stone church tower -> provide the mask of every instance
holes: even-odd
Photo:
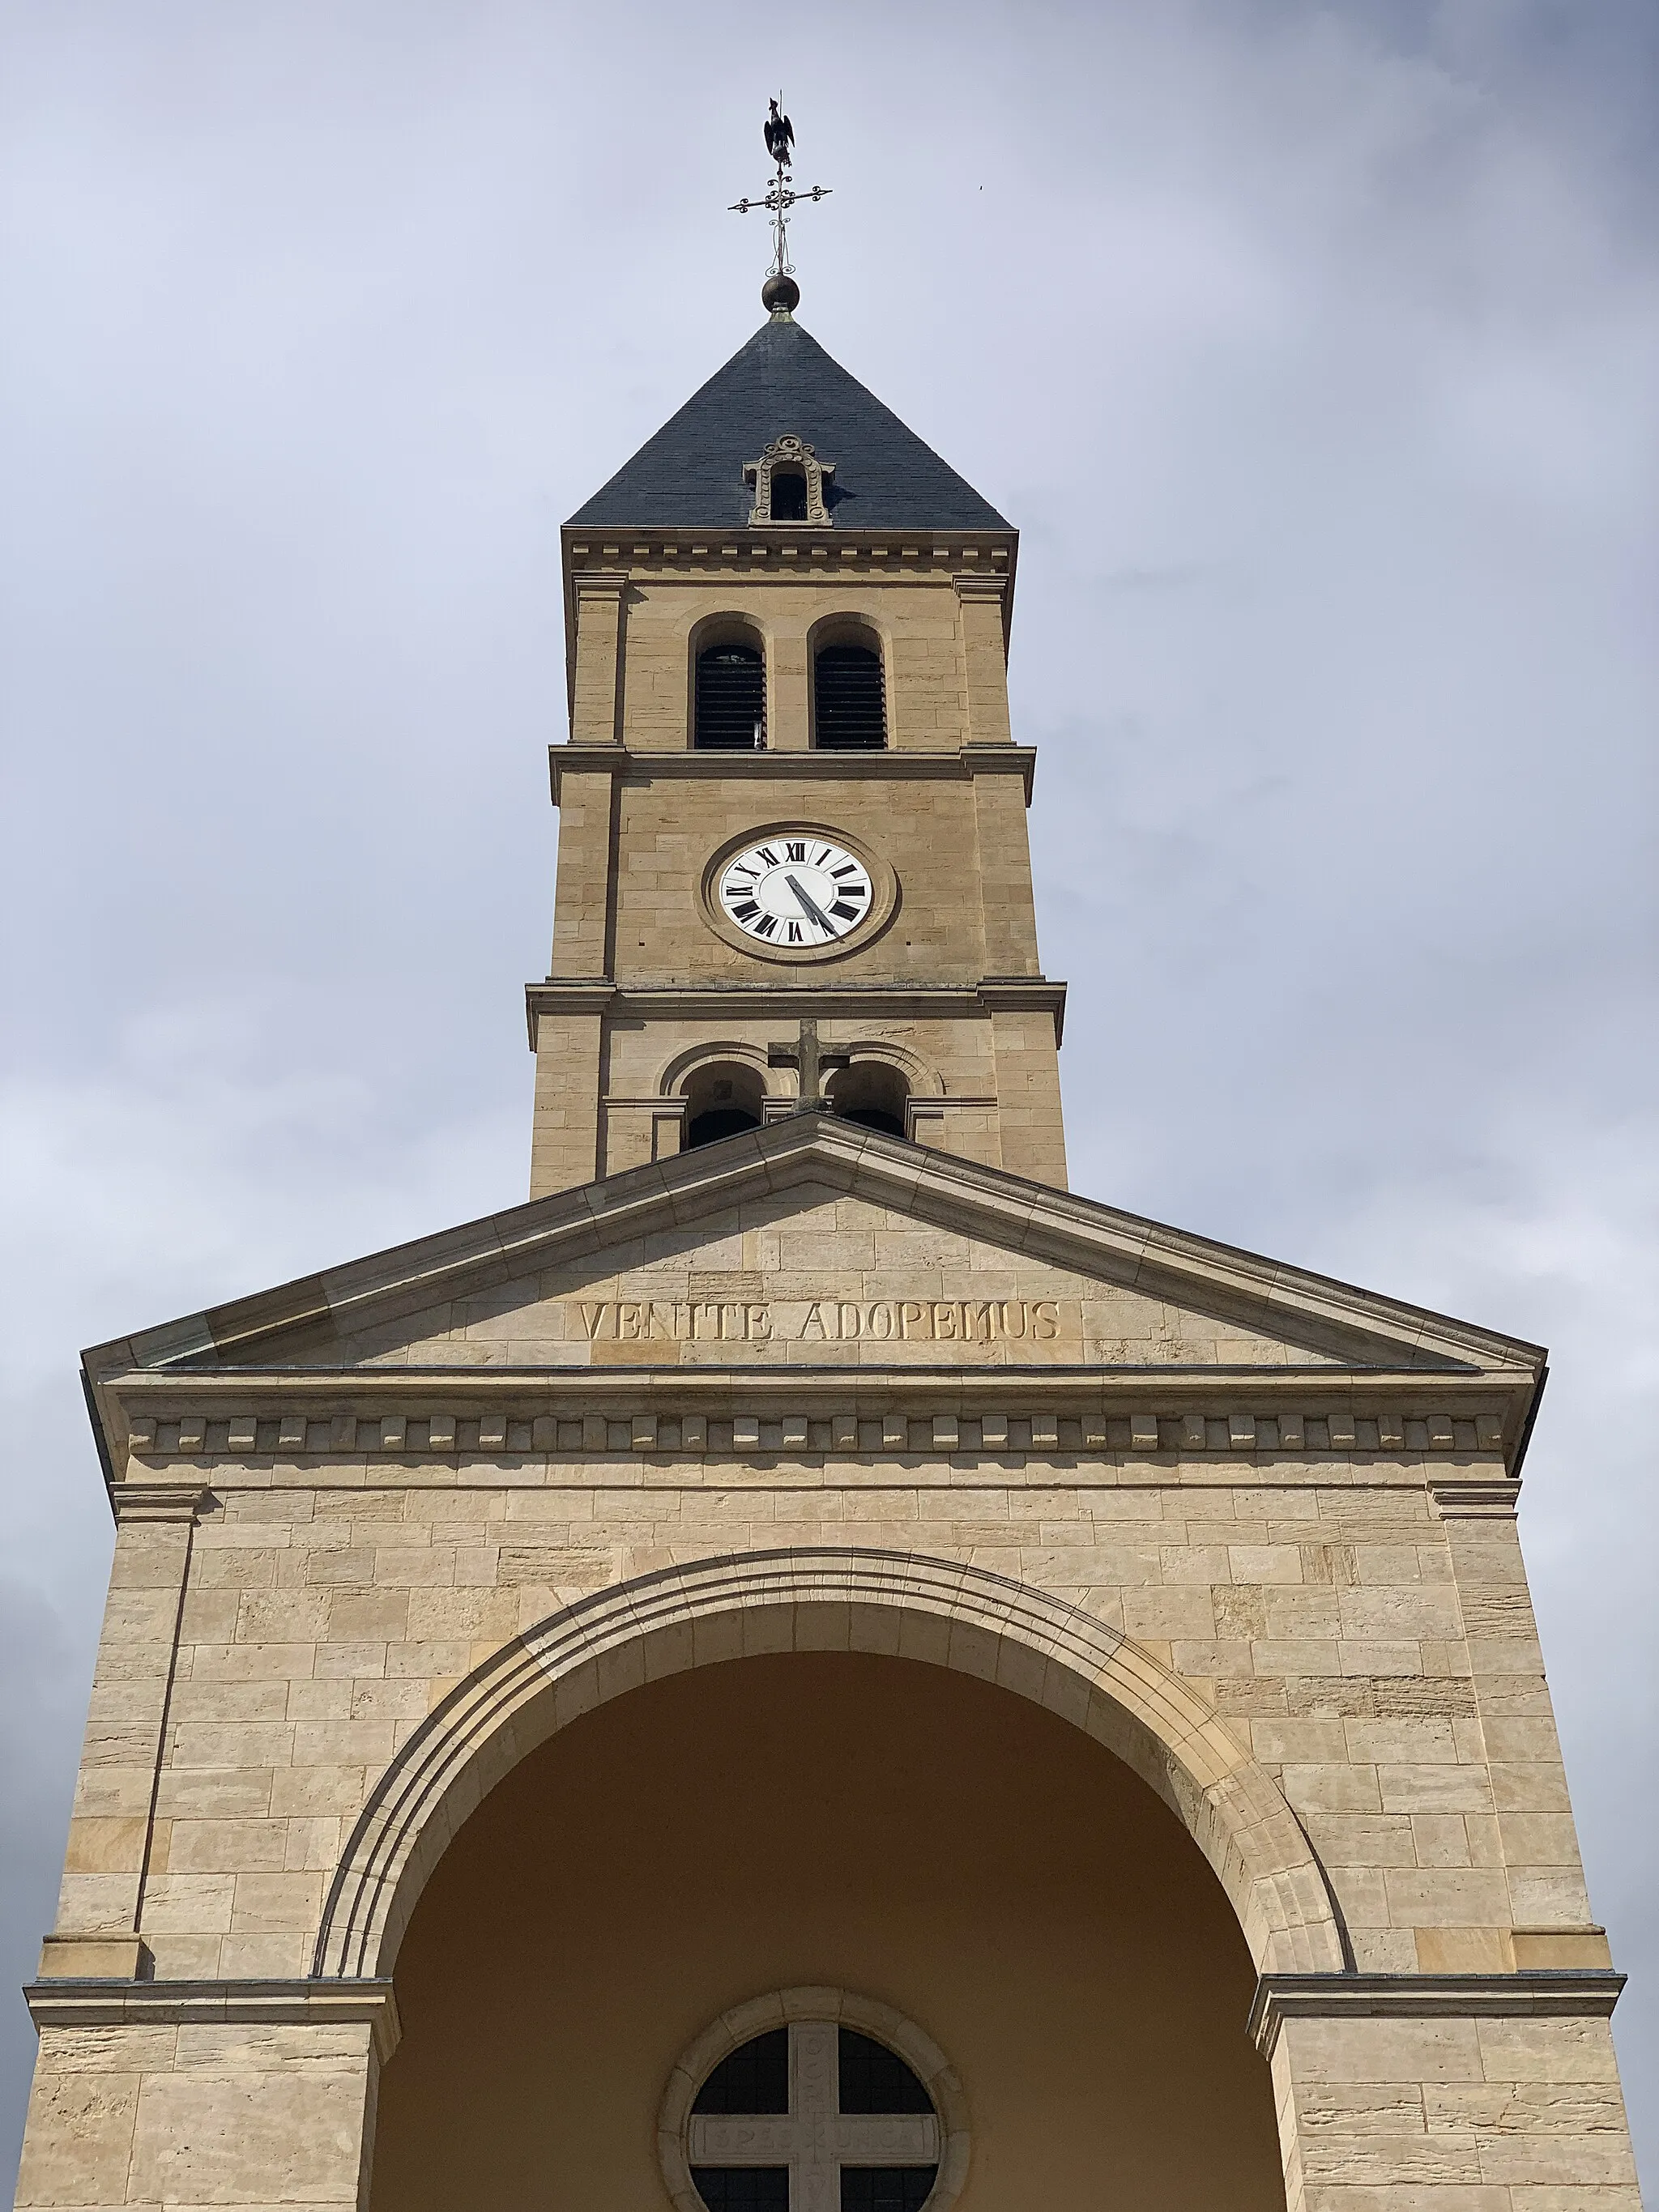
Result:
[[[561,831],[551,973],[527,994],[538,1076],[528,1204],[88,1351],[88,1391],[119,1534],[57,1923],[27,1995],[41,2042],[18,2202],[29,2208],[533,2212],[1638,2212],[1608,2020],[1622,1983],[1589,1912],[1516,1528],[1520,1469],[1544,1371],[1540,1348],[1121,1212],[1066,1191],[1057,1065],[1064,989],[1041,972],[1025,829],[1035,763],[1011,732],[1005,672],[1018,550],[1012,526],[815,343],[775,283],[770,319],[566,528],[570,738],[551,750]]]

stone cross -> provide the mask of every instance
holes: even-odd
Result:
[[[790,2177],[788,2198],[791,2212],[840,2212],[842,2166],[895,2167],[936,2166],[939,2157],[939,2127],[934,2115],[847,2115],[839,2111],[838,2028],[834,2022],[797,2022],[790,2027],[790,2109],[787,2116],[692,2115],[688,2136],[689,2162],[695,2166],[787,2166]]]
[[[845,1068],[849,1063],[849,1054],[820,1049],[816,1020],[801,1019],[798,1044],[775,1044],[769,1048],[769,1065],[795,1067],[799,1073],[799,1097],[792,1110],[796,1113],[829,1111],[830,1101],[823,1091],[823,1079],[828,1074]]]

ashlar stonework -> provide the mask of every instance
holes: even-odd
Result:
[[[1318,2203],[1440,2175],[1508,2190],[1540,2159],[1632,2194],[1606,2025],[1618,1984],[1585,1899],[1515,1529],[1515,1463],[1540,1370],[1539,1352],[1182,1236],[816,1115],[557,1198],[92,1355],[121,1522],[116,1571],[57,1929],[34,1990],[43,2055],[21,2203],[268,2202],[333,2203],[356,2192],[379,2066],[394,2039],[396,1947],[424,1878],[471,1806],[533,1743],[639,1680],[747,1651],[868,1649],[978,1673],[1072,1719],[1148,1780],[1188,1827],[1231,1899],[1262,1975],[1254,2029],[1273,2063],[1292,2186]],[[893,1337],[816,1340],[804,1365],[799,1315],[841,1308],[900,1316]],[[747,1334],[645,1333],[647,1316],[712,1306],[744,1316]],[[1024,1334],[964,1335],[960,1316],[1023,1312]]]

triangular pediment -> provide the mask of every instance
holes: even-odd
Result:
[[[1003,1173],[817,1115],[805,1117],[531,1204],[88,1352],[90,1380],[139,1369],[534,1370],[624,1366],[1008,1366],[1134,1370],[1502,1373],[1517,1378],[1540,1370],[1541,1350]]]

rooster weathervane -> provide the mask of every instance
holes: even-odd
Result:
[[[799,301],[799,290],[787,250],[787,224],[790,211],[803,200],[816,203],[829,196],[830,188],[819,185],[797,191],[792,179],[794,134],[791,120],[783,110],[781,92],[769,100],[769,112],[763,126],[765,146],[776,167],[773,184],[763,198],[744,198],[732,204],[731,211],[744,213],[763,210],[772,216],[775,252],[762,295],[763,304],[775,313],[787,314]]]

